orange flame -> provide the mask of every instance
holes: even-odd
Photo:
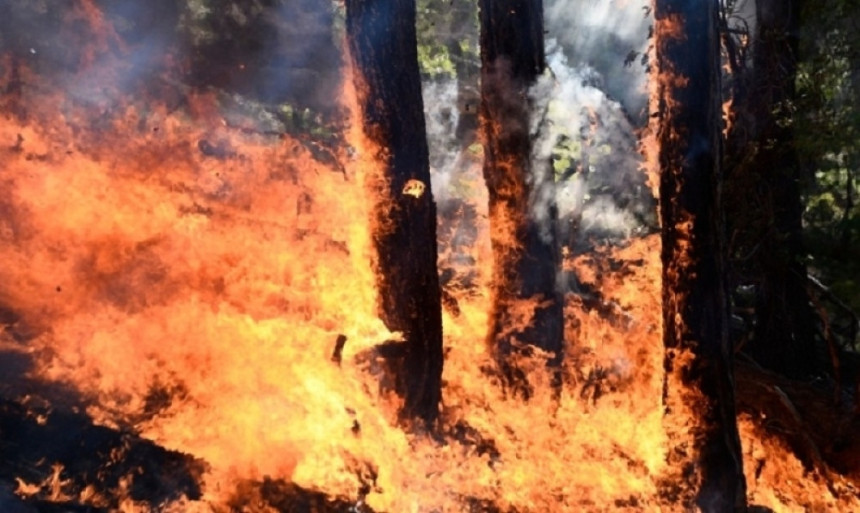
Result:
[[[343,157],[345,173],[318,162],[299,139],[255,134],[227,124],[213,96],[189,96],[192,115],[154,103],[129,101],[118,113],[93,112],[43,88],[24,91],[28,117],[0,117],[0,260],[0,304],[14,307],[35,334],[26,349],[38,357],[40,378],[68,385],[91,400],[88,413],[102,424],[130,426],[163,446],[191,453],[209,463],[204,499],[165,506],[164,511],[222,511],[242,480],[269,476],[365,503],[377,511],[469,511],[477,503],[524,511],[676,511],[657,491],[673,459],[666,454],[667,436],[662,423],[662,347],[659,242],[656,236],[566,259],[565,266],[600,297],[569,293],[565,313],[567,339],[578,341],[566,362],[564,387],[557,397],[538,355],[529,370],[536,390],[528,403],[504,395],[493,378],[482,371],[494,362],[483,340],[488,320],[489,240],[485,191],[478,191],[478,241],[473,250],[480,278],[474,292],[455,291],[459,311],[444,311],[446,357],[440,439],[406,433],[396,424],[397,398],[381,392],[372,347],[394,337],[376,316],[369,224],[372,200],[367,186],[379,158],[354,122],[347,137],[356,155]],[[860,499],[833,498],[822,483],[811,480],[787,448],[756,429],[751,419],[740,419],[748,466],[765,460],[762,473],[748,470],[750,500],[780,511],[837,508],[860,511]],[[18,485],[20,495],[48,486],[63,494],[61,468],[50,483]],[[339,335],[346,335],[340,366],[329,358]],[[202,140],[224,149],[218,156],[197,151]],[[97,506],[100,500],[90,489],[79,499]],[[125,512],[145,509],[129,500],[122,503]],[[22,68],[23,81],[34,85],[39,79]],[[346,87],[343,102],[354,106],[354,93]]]

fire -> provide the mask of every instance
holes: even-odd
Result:
[[[659,443],[647,443],[659,424],[644,429],[624,410],[638,403],[608,390],[584,403],[574,382],[559,401],[546,390],[527,404],[505,397],[480,368],[491,363],[483,339],[487,318],[486,293],[460,297],[459,315],[446,314],[445,429],[462,433],[443,442],[405,433],[395,424],[396,399],[379,391],[374,375],[357,363],[363,351],[395,335],[387,332],[373,311],[373,277],[368,268],[367,202],[353,165],[344,174],[315,162],[296,140],[269,140],[206,122],[203,129],[157,107],[148,114],[129,106],[105,133],[76,136],[72,124],[87,121],[82,110],[65,117],[47,114],[38,123],[3,119],[0,140],[21,141],[19,150],[7,150],[4,196],[4,272],[2,304],[15,306],[40,332],[29,344],[39,355],[41,378],[67,384],[89,398],[89,414],[105,425],[130,425],[162,445],[198,456],[210,465],[204,501],[216,504],[227,499],[237,479],[273,476],[357,500],[363,479],[375,483],[363,499],[377,511],[401,511],[427,503],[455,511],[470,499],[551,508],[561,495],[569,505],[599,504],[607,494],[647,501],[649,468],[658,465]],[[629,358],[620,337],[591,313],[575,329],[577,339],[594,341],[592,363],[628,380],[642,355]],[[237,156],[222,159],[199,152],[198,141],[222,141]],[[339,334],[347,336],[340,367],[329,360]],[[613,340],[610,363],[601,363],[601,340]],[[574,477],[565,470],[572,460],[589,470]],[[627,458],[606,466],[606,450]],[[39,98],[46,113],[57,112],[47,98]],[[627,426],[608,435],[599,425]],[[587,387],[603,386],[595,373]],[[653,406],[639,412],[655,419]],[[633,465],[635,480],[622,470]],[[572,303],[570,315],[584,315]]]
[[[722,104],[722,119],[724,124],[722,132],[724,139],[731,131],[734,120],[732,105],[733,101],[733,98],[727,98]]]
[[[472,511],[493,506],[511,511],[674,511],[671,500],[660,495],[661,480],[675,460],[666,456],[667,435],[662,424],[662,342],[659,241],[655,235],[565,259],[565,267],[598,296],[568,293],[565,306],[566,340],[574,341],[564,363],[564,387],[556,394],[540,354],[520,364],[531,367],[535,392],[528,402],[506,395],[489,369],[495,361],[484,343],[490,309],[486,205],[477,205],[476,286],[468,293],[454,289],[458,307],[443,312],[446,354],[441,427],[435,435],[408,432],[397,424],[398,398],[382,384],[374,347],[397,337],[378,319],[371,256],[370,205],[376,153],[353,123],[340,159],[343,169],[319,161],[299,137],[262,135],[228,120],[216,95],[187,92],[187,109],[170,109],[158,100],[125,98],[116,83],[103,84],[111,100],[92,106],[51,89],[22,65],[23,97],[11,100],[28,113],[17,117],[6,102],[0,122],[0,260],[0,305],[14,310],[30,330],[26,340],[16,341],[4,330],[0,342],[28,354],[37,364],[30,378],[59,385],[81,396],[87,412],[98,424],[120,428],[205,461],[204,495],[152,510],[225,512],[249,480],[279,479],[380,511]],[[747,468],[751,500],[779,511],[796,511],[806,504],[860,509],[860,500],[834,499],[823,484],[809,479],[790,451],[746,419],[741,421],[748,466],[766,460],[763,474]],[[67,500],[62,467],[42,483],[19,481],[20,497],[44,492],[54,500]],[[110,39],[108,27],[92,2],[82,2],[82,13]],[[92,55],[93,72],[108,78],[116,62]],[[423,195],[426,183],[409,183],[403,194]],[[76,499],[97,506],[101,500],[91,489]],[[124,498],[123,511],[141,511],[149,507]],[[8,86],[12,66],[5,64],[0,86]],[[342,102],[355,102],[347,87]],[[340,359],[330,357],[339,342]]]

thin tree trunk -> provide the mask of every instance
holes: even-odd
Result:
[[[759,247],[754,256],[760,279],[757,289],[756,312],[756,329],[747,349],[760,365],[790,377],[801,378],[826,370],[826,359],[821,357],[816,347],[816,317],[810,301],[806,278],[806,267],[803,262],[802,223],[802,205],[800,193],[800,163],[794,145],[793,129],[788,123],[790,103],[794,100],[801,1],[759,0],[756,4],[757,30],[753,45],[752,89],[747,107],[751,113],[755,153],[747,170],[759,186],[761,217],[766,220],[759,235]]]
[[[377,198],[373,222],[381,316],[389,329],[404,332],[406,342],[402,367],[396,371],[399,392],[406,398],[402,414],[404,419],[419,418],[430,428],[437,418],[441,392],[441,378],[443,361],[440,289],[437,268],[436,208],[430,189],[429,164],[417,53],[414,0],[346,0],[346,25],[349,48],[353,63],[364,132],[378,149],[377,159],[381,169],[371,185]]]
[[[655,0],[657,69],[659,112],[658,130],[662,240],[664,336],[666,380],[664,393],[666,427],[671,443],[668,463],[672,473],[662,491],[685,508],[697,507],[706,512],[729,512],[745,506],[745,486],[740,445],[735,416],[732,356],[728,335],[728,312],[724,265],[723,222],[719,205],[720,119],[717,0]],[[686,495],[685,490],[695,490],[695,496]]]
[[[530,131],[531,103],[527,91],[545,68],[542,0],[480,0],[481,102],[480,112],[485,149],[484,176],[488,188],[492,246],[494,255],[493,300],[489,338],[503,373],[508,381],[527,395],[530,388],[526,377],[516,364],[516,356],[531,353],[531,346],[549,352],[549,364],[557,369],[561,361],[563,348],[563,300],[556,282],[560,264],[560,255],[556,237],[556,211],[551,173],[534,168],[531,162],[532,138]]]

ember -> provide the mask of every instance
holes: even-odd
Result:
[[[557,19],[543,22],[542,1],[483,2],[482,27],[474,26],[476,6],[457,0],[472,40],[493,48],[459,57],[472,63],[474,84],[434,81],[418,59],[429,59],[413,0],[393,0],[390,12],[372,2],[347,0],[342,7],[309,0],[237,3],[225,0],[139,2],[87,0],[34,3],[10,0],[0,6],[0,356],[0,511],[334,512],[467,511],[727,511],[753,505],[761,511],[860,511],[860,414],[850,388],[794,379],[754,364],[730,330],[727,270],[710,261],[728,251],[716,238],[720,215],[715,198],[697,195],[716,167],[718,139],[735,129],[690,113],[697,105],[714,116],[738,106],[715,91],[696,104],[697,67],[718,62],[717,38],[684,36],[698,21],[668,0],[657,0],[654,40],[642,33],[617,55],[618,70],[636,68],[635,59],[651,43],[650,112],[638,120],[601,88],[602,64],[584,65],[558,33]],[[443,105],[433,94],[483,94],[479,121],[466,100]],[[696,44],[702,60],[683,70],[677,52]],[[714,469],[729,459],[738,466],[719,476]],[[696,300],[709,305],[711,317],[697,315]],[[618,13],[641,8],[612,0]],[[549,13],[571,4],[547,1]],[[663,193],[658,224],[655,192]],[[708,133],[697,140],[694,120]]]

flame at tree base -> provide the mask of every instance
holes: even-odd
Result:
[[[520,365],[533,367],[535,392],[527,403],[504,395],[484,341],[489,311],[487,275],[467,293],[455,290],[459,308],[444,315],[446,357],[441,428],[436,436],[409,434],[397,426],[398,399],[385,384],[373,347],[395,337],[375,315],[374,278],[369,268],[368,198],[361,184],[361,158],[344,157],[345,171],[320,162],[299,138],[262,136],[226,120],[212,97],[189,97],[187,112],[148,102],[88,104],[44,93],[34,86],[15,102],[26,107],[27,117],[7,115],[0,119],[0,154],[2,158],[0,201],[0,304],[21,318],[2,332],[3,345],[29,354],[38,364],[35,379],[62,385],[82,396],[88,414],[100,424],[133,430],[165,447],[188,453],[207,462],[203,499],[159,507],[177,511],[228,511],[248,480],[280,479],[380,511],[674,511],[671,498],[660,495],[660,482],[667,469],[663,424],[659,241],[655,236],[567,260],[565,266],[596,294],[567,294],[565,315],[568,346],[564,387],[556,397],[539,356]],[[823,480],[812,479],[788,450],[748,417],[741,417],[751,501],[778,511],[860,510],[856,493],[834,494]],[[346,337],[339,364],[330,357],[340,334]],[[487,227],[480,226],[479,254],[488,254]],[[63,497],[61,474],[51,484]],[[40,397],[63,409],[59,397]],[[264,503],[251,511],[270,511]]]

